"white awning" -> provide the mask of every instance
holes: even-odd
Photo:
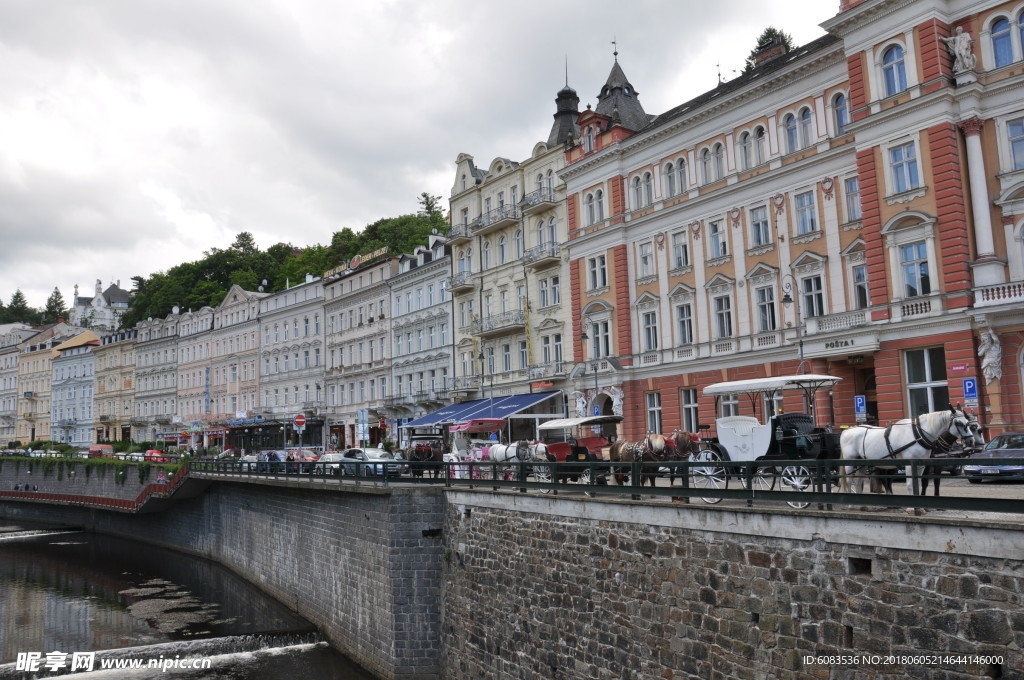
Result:
[[[703,395],[746,394],[769,393],[777,391],[795,389],[814,391],[823,387],[830,387],[839,382],[841,378],[829,375],[813,374],[798,374],[800,375],[783,376],[724,382],[711,384],[703,388]]]
[[[617,415],[605,415],[603,416],[595,416],[580,418],[567,418],[551,420],[544,423],[538,426],[538,430],[547,430],[570,429],[578,426],[595,425],[610,423],[617,423],[623,421],[623,416]]]

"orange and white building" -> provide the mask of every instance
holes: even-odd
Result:
[[[579,328],[572,354],[588,365],[596,364],[604,402],[610,391],[622,390],[625,436],[686,428],[732,413],[765,417],[769,410],[802,408],[797,395],[751,403],[743,398],[705,399],[701,388],[713,382],[804,372],[843,377],[832,392],[818,394],[818,421],[841,425],[856,423],[855,396],[865,397],[868,419],[884,423],[958,402],[976,405],[988,433],[1024,426],[1021,378],[1024,343],[1024,104],[1016,93],[1024,80],[1024,6],[951,0],[848,0],[825,25],[826,36],[788,52],[779,44],[765,46],[754,69],[658,116],[644,112],[635,88],[616,61],[594,109],[579,115],[580,138],[566,151],[566,184],[572,311]]]

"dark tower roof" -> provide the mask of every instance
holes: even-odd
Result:
[[[637,97],[638,94],[626,77],[616,58],[607,81],[598,96],[598,103],[594,112],[612,119],[613,124],[618,123],[630,130],[639,130],[647,124],[649,119]]]
[[[579,138],[579,131],[576,121],[579,115],[579,98],[575,90],[567,85],[556,94],[556,111],[554,115],[554,122],[546,144],[550,148],[564,144],[571,139]]]

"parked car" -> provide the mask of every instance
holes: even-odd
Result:
[[[409,472],[409,465],[400,463],[405,460],[401,456],[379,448],[350,448],[341,453],[342,464],[341,469],[341,474],[348,475],[364,476],[379,475],[397,476]]]
[[[1009,464],[1000,462],[1004,459],[1019,459],[1024,460],[1024,432],[1008,432],[994,436],[980,452],[974,454],[969,457],[970,463],[963,465],[962,474],[972,483],[979,483],[985,479],[1000,479],[1011,478],[1024,479],[1024,464],[1017,463]]]
[[[345,473],[342,468],[343,456],[341,452],[328,452],[319,457],[313,467],[312,471],[316,474],[325,474],[340,475]]]
[[[144,455],[144,459],[146,462],[165,463],[169,462],[164,452],[159,450],[147,450]]]

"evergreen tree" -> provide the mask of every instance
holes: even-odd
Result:
[[[252,233],[246,231],[238,234],[235,240],[231,245],[231,249],[244,256],[251,256],[257,254],[259,251]]]
[[[29,308],[26,298],[21,290],[17,289],[13,295],[10,303],[7,308],[7,321],[13,323],[17,322],[30,323],[36,323],[38,315],[36,311]]]
[[[47,300],[42,319],[44,323],[51,323],[56,322],[58,318],[68,319],[67,306],[58,287],[55,287],[53,291]]]
[[[773,27],[769,26],[763,30],[758,38],[754,49],[752,49],[746,61],[743,73],[751,71],[756,66],[755,59],[758,52],[768,46],[777,39],[781,41],[787,52],[793,49],[793,41],[791,35]]]

